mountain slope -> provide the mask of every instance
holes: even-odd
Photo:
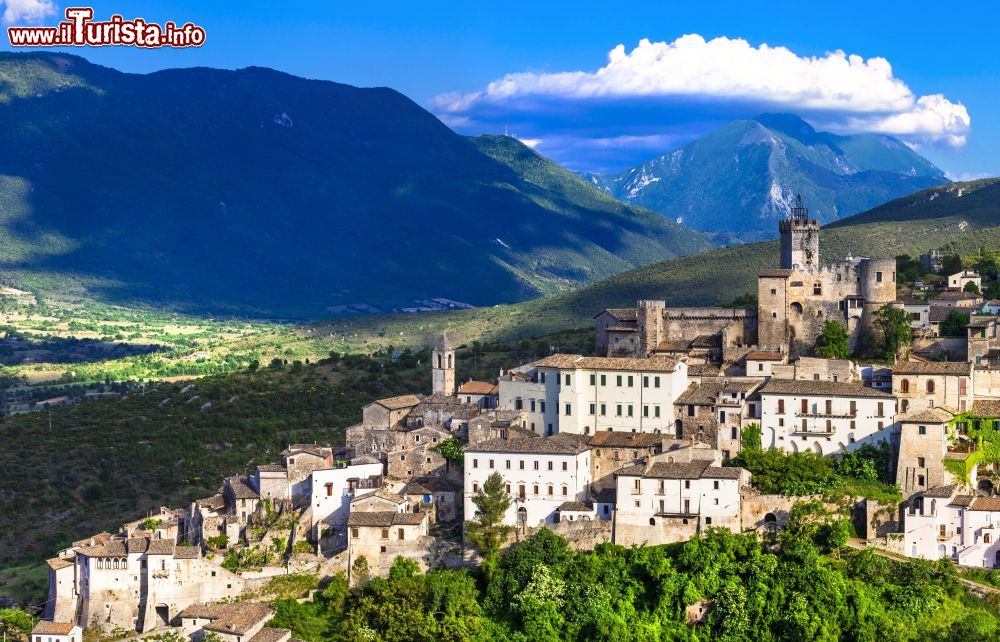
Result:
[[[802,119],[788,114],[764,114],[754,119],[733,122],[670,153],[613,177],[588,176],[589,180],[620,200],[656,210],[697,230],[711,232],[722,241],[774,238],[776,231],[773,221],[785,215],[796,193],[802,194],[812,213],[823,222],[831,222],[923,188],[948,182],[940,170],[893,137],[878,135],[839,136],[817,131]]]
[[[457,135],[409,99],[387,88],[361,89],[330,82],[306,80],[260,67],[229,71],[201,68],[168,70],[146,75],[124,74],[63,54],[0,54],[0,269],[42,289],[83,286],[86,296],[108,301],[168,305],[188,311],[286,317],[315,317],[356,310],[387,310],[435,296],[483,306],[553,293],[645,263],[711,247],[705,238],[655,214],[599,196],[586,182],[566,179],[516,141],[473,141]],[[536,167],[534,180],[519,176],[516,166],[483,153],[482,148]]]
[[[378,333],[391,337],[394,345],[423,345],[429,336],[446,329],[455,344],[475,339],[490,340],[537,336],[565,329],[589,326],[594,315],[606,307],[632,307],[638,299],[665,299],[668,306],[722,305],[745,293],[756,292],[756,272],[778,265],[778,241],[768,241],[734,246],[644,266],[565,293],[513,305],[424,316],[418,321],[398,316],[338,321],[317,326],[325,331],[352,335],[351,348],[369,350],[385,343]],[[1000,248],[1000,179],[987,179],[927,189],[824,227],[821,236],[821,258],[825,262],[851,254],[857,256],[890,257],[905,253],[915,256],[930,249],[942,248],[963,254],[975,253],[980,247]]]

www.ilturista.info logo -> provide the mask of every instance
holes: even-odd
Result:
[[[206,38],[205,29],[189,22],[179,27],[173,22],[167,22],[162,26],[140,18],[126,20],[120,15],[114,15],[106,22],[93,22],[93,8],[66,8],[65,13],[66,20],[53,27],[8,27],[8,35],[12,46],[32,47],[59,46],[134,46],[148,48],[171,47],[175,48],[198,47],[204,44]]]

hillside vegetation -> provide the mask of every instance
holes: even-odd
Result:
[[[145,75],[121,73],[66,54],[0,53],[0,274],[33,291],[83,297],[102,303],[164,307],[183,312],[302,319],[418,307],[434,297],[476,305],[518,301],[563,290],[650,262],[711,248],[705,237],[655,213],[615,201],[507,136],[472,140],[458,135],[406,97],[388,88],[363,89],[325,81],[307,80],[260,67],[234,71],[200,68],[166,70]]]
[[[668,306],[724,305],[747,292],[756,292],[757,271],[779,264],[777,240],[730,247],[644,266],[562,294],[516,304],[449,313],[412,316],[402,315],[340,320],[313,326],[319,332],[332,332],[343,338],[345,347],[356,350],[370,350],[389,342],[399,345],[423,345],[429,334],[445,329],[459,341],[508,339],[542,335],[559,329],[583,327],[590,323],[593,316],[606,307],[629,307],[642,298],[666,299]],[[821,238],[821,255],[824,262],[847,256],[893,257],[905,253],[914,256],[930,249],[941,248],[964,255],[976,254],[980,248],[1000,248],[1000,179],[987,179],[927,189],[824,227]]]

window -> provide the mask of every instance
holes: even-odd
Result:
[[[530,399],[530,410],[531,412],[535,412],[536,408],[536,403],[534,399]]]
[[[520,462],[519,460],[519,468],[520,470],[524,470],[525,468],[525,463],[522,459]]]
[[[687,416],[692,417],[696,416],[695,415],[695,407],[692,403],[687,406]]]
[[[546,377],[546,373],[543,371],[539,373],[539,382],[541,383],[545,383]]]
[[[777,413],[780,414],[784,414],[785,410],[784,405],[784,399],[779,399],[778,402],[778,406]]]
[[[356,538],[355,539],[359,537],[359,529],[357,528],[352,528],[352,538]]]
[[[825,414],[829,414],[827,415],[833,414],[832,409],[832,400],[825,400]]]
[[[921,468],[925,467],[925,458],[923,457],[918,457],[917,464],[918,462],[918,467],[922,467]]]
[[[686,489],[690,489],[690,480],[685,480],[684,483],[684,488]]]
[[[536,483],[534,486],[533,484],[533,494],[537,496],[539,493],[539,487]]]
[[[546,409],[546,404],[544,400],[540,400],[542,401],[539,401],[540,412],[544,413]]]
[[[405,538],[405,531],[403,528],[399,528],[398,531],[398,540],[404,540]]]
[[[881,271],[877,271],[879,272],[876,272],[876,282],[881,283],[883,280],[883,274]]]
[[[568,488],[565,486],[563,486],[562,489],[562,495],[564,496],[568,496]]]
[[[629,375],[627,378],[627,386],[631,388],[632,386],[633,388],[633,376]]]
[[[821,283],[817,282],[813,284],[813,295],[818,296],[822,295],[822,290]]]
[[[489,469],[494,469],[494,461],[495,460],[491,459],[489,461]]]
[[[515,409],[518,410],[522,410],[523,408],[523,400],[519,398],[515,399]],[[532,408],[532,412],[534,410],[533,406]]]
[[[547,489],[548,494],[549,496],[553,496],[554,494],[554,489],[552,485],[549,485]]]
[[[643,417],[648,417],[649,415],[649,407],[645,405],[643,407]]]
[[[326,496],[332,496],[333,492],[333,484],[328,482],[325,486],[326,492]]]
[[[478,459],[474,458],[473,461],[473,468],[478,468]]]
[[[473,485],[473,489],[474,493],[478,493],[479,490],[478,483],[474,483]]]
[[[917,478],[917,484],[922,487],[925,483],[925,479],[924,475],[918,475]]]
[[[801,401],[801,411],[803,414],[808,413],[808,400],[804,398]]]
[[[654,406],[654,417],[659,419],[660,415],[660,406]]]
[[[770,291],[771,296],[776,294],[776,289],[772,288]]]
[[[571,416],[572,412],[571,411],[571,404],[567,403],[566,405],[565,403],[565,415],[567,416]]]
[[[932,380],[928,380],[926,384],[926,389],[928,394],[933,394],[935,391],[935,382]]]
[[[601,403],[600,408],[600,415],[602,416],[606,416],[606,404]]]
[[[643,387],[648,389],[649,385],[649,377],[647,376],[643,376]]]
[[[567,374],[566,374],[564,378],[564,381],[566,386],[570,386],[571,384],[571,375]]]
[[[857,409],[857,404],[856,400],[851,400],[850,403],[850,413],[852,416],[856,415]]]
[[[589,377],[590,385],[595,387],[596,383],[596,374],[591,374]]]
[[[731,430],[731,439],[737,439],[738,435],[738,430],[736,427],[732,427]]]
[[[551,471],[554,469],[554,465],[552,461],[549,461],[548,464],[548,470]]]
[[[622,406],[623,405],[619,404],[616,407],[616,416],[621,417],[622,415]]]
[[[633,417],[633,412],[634,408],[632,404],[627,405],[627,413],[628,417]]]
[[[616,383],[617,387],[622,387],[622,376],[620,375],[619,374],[616,378]]]
[[[602,374],[601,376],[600,374],[600,385],[602,386],[606,386],[606,375]]]
[[[706,517],[706,525],[711,525],[712,523],[712,518],[710,517]]]
[[[389,534],[389,529],[382,529],[382,531],[381,535],[382,539],[388,539],[390,535]]]
[[[660,377],[658,376],[654,376],[654,388],[659,388],[660,386]]]
[[[918,434],[921,435],[926,435],[926,426],[922,425],[918,427]]]
[[[539,463],[538,461],[534,461],[534,470],[539,470]]]
[[[764,364],[762,363],[758,363],[757,366],[757,370],[759,371],[763,371],[764,367]]]
[[[720,482],[718,480],[714,480],[716,481],[713,481],[713,489],[715,490],[719,490],[720,486]]]
[[[568,469],[568,462],[564,462],[566,461],[562,462],[562,469],[563,471],[567,471]]]
[[[593,404],[589,404],[589,414],[591,415],[595,415],[596,408],[596,404],[591,403]]]
[[[910,393],[910,383],[907,379],[903,379],[900,383],[900,393]]]
[[[878,402],[877,407],[877,415],[875,416],[881,417],[885,416],[884,415],[884,403],[882,402]]]

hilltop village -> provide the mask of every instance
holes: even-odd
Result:
[[[996,492],[997,464],[984,457],[983,431],[1000,425],[1000,309],[965,291],[980,275],[962,271],[935,295],[951,307],[966,305],[973,313],[961,346],[941,350],[923,302],[897,298],[895,259],[853,257],[820,263],[820,225],[799,202],[780,226],[779,266],[759,273],[757,309],[670,308],[665,301],[639,300],[635,308],[595,311],[596,356],[556,353],[498,374],[496,381],[457,380],[455,348],[444,334],[436,337],[431,354],[432,389],[374,401],[363,408],[361,423],[348,428],[344,445],[290,444],[276,461],[224,480],[218,494],[125,524],[118,532],[97,534],[66,547],[49,560],[49,598],[33,640],[79,642],[84,628],[136,633],[170,630],[195,640],[211,633],[227,642],[286,642],[292,631],[267,626],[274,609],[253,599],[270,580],[298,568],[322,575],[345,572],[352,581],[387,573],[398,556],[413,560],[422,570],[475,565],[479,554],[465,536],[485,494],[500,486],[508,504],[501,518],[509,545],[543,529],[555,530],[581,551],[606,541],[629,546],[682,542],[714,528],[771,535],[783,529],[799,496],[761,493],[750,471],[732,463],[747,448],[840,458],[867,445],[887,447],[902,502],[891,506],[858,497],[850,508],[859,540],[898,555],[953,562],[966,567],[1000,568],[1000,497]],[[851,349],[870,339],[883,309],[904,310],[914,340],[889,363],[867,364],[809,355],[829,319],[843,324]]]

